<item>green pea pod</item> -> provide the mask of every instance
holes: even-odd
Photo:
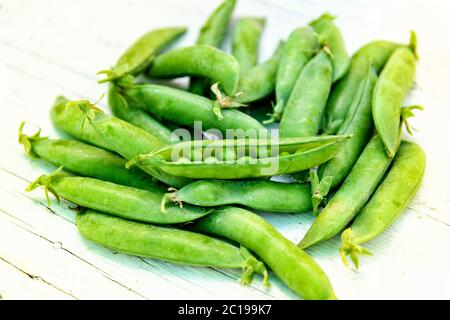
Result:
[[[420,186],[424,174],[426,163],[426,159],[425,154],[419,146],[411,142],[403,141],[395,158],[392,166],[387,175],[370,200],[356,217],[351,226],[342,233],[342,246],[340,250],[341,255],[345,264],[347,264],[347,256],[348,254],[358,269],[359,263],[358,254],[371,254],[359,245],[375,238],[394,222],[402,213],[415,195]]]
[[[374,91],[372,112],[376,129],[380,137],[384,144],[386,151],[391,158],[395,155],[396,147],[400,138],[397,134],[397,129],[401,120],[401,109],[403,102],[413,83],[415,74],[416,57],[410,49],[406,48],[398,48],[392,55],[388,61],[380,76]]]
[[[162,54],[156,57],[148,73],[149,77],[166,78],[172,78],[186,76],[195,76],[209,79],[220,84],[225,93],[230,96],[235,94],[237,89],[240,73],[240,67],[238,62],[232,55],[228,54],[223,51],[208,45],[195,45],[192,46],[175,49]]]
[[[330,95],[327,105],[325,116],[325,123],[324,132],[328,134],[336,134],[345,119],[349,109],[352,104],[357,91],[361,83],[364,79],[368,65],[372,65],[375,70],[379,74],[389,58],[395,50],[401,47],[407,47],[404,45],[387,41],[374,41],[365,45],[356,52],[352,57],[349,71],[346,76],[337,83]],[[410,48],[415,51],[416,39],[415,32],[411,32]]]
[[[267,284],[267,271],[264,264],[251,255],[249,251],[242,247],[240,249],[223,241],[192,232],[166,227],[154,226],[122,219],[91,210],[77,214],[76,221],[78,230],[85,238],[119,252],[143,257],[159,259],[175,263],[197,266],[204,266],[224,268],[234,268],[243,270],[241,282],[247,285],[251,283],[254,273],[259,273],[264,275],[265,284]]]
[[[231,180],[198,180],[180,189],[168,194],[169,199],[176,203],[184,202],[195,205],[204,207],[217,206],[232,204],[237,204],[261,211],[282,212],[309,212],[312,208],[310,194],[311,190],[309,184],[288,183],[284,183],[272,181],[256,180],[235,181]]]
[[[340,188],[328,203],[316,219],[311,227],[298,245],[300,248],[304,249],[318,243],[329,239],[341,232],[355,216],[368,200],[382,179],[388,168],[392,159],[387,156],[380,138],[376,135],[367,145],[356,163]]]
[[[123,88],[123,93],[127,100],[131,103],[161,119],[189,127],[194,127],[194,122],[201,121],[204,130],[213,128],[220,130],[224,135],[227,129],[231,129],[254,130],[256,131],[269,132],[261,123],[249,116],[235,109],[223,109],[220,116],[216,115],[215,108],[226,108],[226,102],[223,102],[224,106],[221,106],[219,101],[214,101],[185,91],[164,86],[149,84],[142,84]]]
[[[336,156],[328,162],[322,165],[319,169],[319,178],[329,176],[334,177],[330,188],[334,188],[341,184],[352,168],[370,138],[373,126],[372,113],[372,100],[374,88],[376,84],[377,78],[375,70],[370,66],[368,66],[365,79],[360,86],[344,123],[337,134],[352,134],[352,138],[346,142]]]
[[[130,105],[120,93],[115,85],[111,84],[108,93],[108,103],[112,111],[115,116],[136,126],[150,133],[156,137],[162,142],[167,144],[173,142],[171,139],[173,131],[166,127],[157,120],[141,109]]]
[[[209,179],[239,179],[263,177],[297,172],[317,166],[331,159],[339,150],[343,142],[351,136],[331,136],[329,137],[315,137],[303,139],[291,139],[276,141],[261,139],[214,140],[184,142],[165,147],[150,153],[139,155],[127,164],[127,168],[133,165],[150,169],[155,168],[171,175],[190,178]],[[208,155],[214,153],[214,155],[225,152],[234,154],[226,159]],[[195,153],[200,156],[194,156],[193,161],[185,156]],[[294,145],[297,150],[291,154],[286,149],[291,149]],[[278,155],[277,149],[281,151]]]
[[[332,81],[332,65],[329,57],[325,50],[321,50],[317,55],[306,64],[297,80],[284,109],[283,115],[280,122],[280,137],[301,137],[314,136],[319,132],[322,116],[331,87]]]
[[[203,45],[208,45],[219,48],[222,42],[228,26],[230,18],[236,4],[236,0],[224,0],[214,11],[209,17],[201,29],[197,39],[196,44]],[[195,94],[202,95],[209,92],[210,83],[207,79],[197,78],[191,78],[189,91]]]
[[[326,275],[314,260],[282,235],[271,225],[261,217],[246,210],[234,207],[223,207],[215,212],[194,222],[193,229],[200,232],[222,236],[235,241],[256,253],[285,284],[304,299],[313,299],[317,300],[322,299],[336,299],[333,289]]]
[[[335,17],[327,13],[325,13],[317,19],[311,22],[310,25],[320,37],[322,43],[324,43],[330,50],[332,55],[333,73],[333,82],[335,82],[343,77],[347,73],[350,63],[350,58],[347,50],[345,44],[342,34],[338,27],[334,23]]]
[[[111,81],[122,77],[128,74],[133,75],[137,75],[145,70],[152,62],[156,54],[180,36],[184,34],[187,29],[183,27],[172,27],[153,30],[145,34],[137,40],[125,51],[111,70],[102,70],[97,74],[106,74],[107,77],[98,81],[101,83]]]
[[[240,66],[241,73],[244,73],[253,67],[258,64],[258,55],[260,38],[264,28],[265,22],[265,18],[245,17],[238,20],[234,28],[232,40],[232,53],[238,62]]]
[[[171,224],[191,221],[203,216],[212,212],[212,209],[208,209],[186,205],[182,209],[174,204],[166,209],[167,213],[161,212],[161,203],[165,193],[157,192],[153,192],[120,185],[105,181],[84,177],[72,177],[62,173],[60,168],[50,175],[42,175],[28,186],[27,191],[35,190],[38,186],[43,186],[50,206],[48,194],[50,191],[59,201],[59,197],[64,198],[80,206],[100,211],[124,218],[139,221],[160,224]]]
[[[281,41],[271,58],[263,63],[255,66],[242,74],[239,83],[235,100],[241,103],[248,103],[263,99],[273,93],[275,89],[276,74],[278,67],[284,48],[284,42]]]
[[[52,140],[45,137],[40,137],[39,132],[32,136],[28,136],[22,133],[23,123],[19,131],[19,142],[24,145],[26,151],[31,157],[40,158],[57,167],[63,166],[66,170],[80,175],[94,178],[149,191],[156,192],[164,192],[164,188],[148,175],[136,168],[129,170],[125,169],[126,160],[119,156],[103,149],[74,140]]]
[[[305,65],[320,49],[320,45],[317,36],[311,28],[307,27],[302,27],[294,30],[289,36],[286,42],[284,51],[279,63],[279,65],[276,76],[276,104],[274,108],[274,112],[270,120],[266,121],[268,123],[280,120],[284,105],[286,104],[293,89],[296,81]]]

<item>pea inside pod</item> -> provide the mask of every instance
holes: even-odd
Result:
[[[180,36],[184,34],[187,29],[183,27],[172,27],[153,30],[145,34],[137,40],[125,51],[111,70],[102,70],[97,74],[106,74],[107,77],[98,81],[101,83],[118,79],[127,74],[137,75],[145,70],[151,63],[157,53]]]
[[[179,264],[225,268],[235,268],[243,270],[241,282],[247,285],[251,283],[254,273],[264,274],[264,283],[268,285],[267,274],[264,264],[251,255],[249,251],[243,247],[239,248],[214,238],[188,231],[165,227],[155,226],[122,219],[104,214],[93,210],[87,210],[83,213],[78,213],[76,219],[77,228],[84,237],[94,242],[105,246],[110,249],[129,254],[143,257],[159,259]]]
[[[399,150],[387,175],[370,200],[361,211],[350,226],[342,234],[342,245],[340,251],[344,263],[347,264],[347,256],[350,256],[357,269],[359,265],[358,254],[371,254],[368,250],[359,245],[375,238],[390,226],[402,213],[415,195],[420,186],[424,174],[426,163],[426,159],[424,151],[417,144],[407,141],[403,141],[400,146]]]

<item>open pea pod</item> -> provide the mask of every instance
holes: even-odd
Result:
[[[126,167],[137,165],[152,168],[157,168],[172,175],[193,178],[237,179],[252,178],[292,173],[308,169],[320,165],[335,156],[344,141],[351,137],[349,134],[339,136],[328,136],[303,138],[271,139],[249,139],[194,141],[184,142],[160,148],[150,153],[139,155],[129,162]]]

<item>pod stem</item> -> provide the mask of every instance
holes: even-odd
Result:
[[[233,96],[222,96],[222,93],[219,87],[219,83],[217,82],[212,85],[210,89],[214,94],[216,98],[216,101],[214,101],[213,111],[216,116],[218,120],[222,120],[223,116],[221,110],[225,108],[235,108],[244,107],[248,106],[248,105],[240,103],[235,100],[235,98],[242,94],[242,92],[238,92]]]
[[[327,176],[323,177],[320,181],[316,171],[314,170],[310,170],[311,196],[313,210],[313,214],[317,217],[319,207],[321,204],[326,202],[326,198],[331,188],[333,177],[331,176]]]
[[[53,180],[65,175],[62,171],[64,167],[59,167],[59,168],[49,175],[42,175],[39,177],[34,181],[30,183],[26,189],[27,192],[35,190],[38,186],[43,186],[48,206],[50,206],[51,202],[50,204],[49,192],[54,195],[58,202],[59,204],[60,200],[59,196],[56,192],[51,186],[51,184]]]
[[[410,49],[413,53],[417,60],[418,58],[419,60],[419,56],[417,50],[417,35],[415,31],[413,30],[411,30],[410,33],[410,40],[409,47]]]
[[[113,71],[114,70],[107,69],[103,70],[102,70],[96,73],[96,75],[102,75],[102,74],[106,75],[106,77],[102,79],[99,79],[98,82],[99,84],[108,82],[117,78],[121,76]]]
[[[359,255],[365,255],[370,256],[373,254],[369,250],[359,245],[352,243],[351,238],[351,233],[352,231],[350,227],[343,232],[341,237],[342,243],[340,250],[339,250],[341,258],[345,266],[348,267],[349,265],[347,258],[349,256],[355,267],[357,271],[359,267]]]
[[[276,122],[280,121],[281,119],[282,112],[284,108],[284,102],[283,100],[279,100],[274,106],[272,102],[273,112],[274,113],[268,113],[267,116],[269,116],[269,119],[263,121],[263,124],[266,125]]]
[[[424,107],[420,105],[410,105],[412,106],[407,106],[402,108],[401,113],[401,120],[402,124],[404,124],[408,133],[411,135],[413,134],[412,131],[413,130],[417,131],[417,130],[411,127],[408,121],[408,119],[415,116],[416,115],[412,112],[415,110],[420,110],[420,111],[424,110]]]
[[[90,123],[95,117],[97,112],[98,113],[103,113],[103,111],[97,107],[97,104],[102,100],[105,95],[106,94],[102,94],[98,100],[92,104],[89,100],[85,99],[76,100],[67,102],[65,106],[68,107],[73,107],[75,106],[79,108],[83,114],[84,115],[80,124],[80,128],[78,129],[82,130],[84,126],[86,120],[87,118]]]
[[[250,285],[253,279],[254,273],[257,273],[263,275],[263,285],[269,288],[270,284],[268,280],[268,272],[263,262],[258,260],[251,254],[249,250],[241,246],[240,250],[241,254],[245,260],[245,261],[242,267],[243,269],[243,273],[241,277],[241,283],[245,285]]]
[[[18,142],[23,145],[25,150],[28,155],[34,158],[40,158],[37,154],[33,152],[32,147],[32,142],[38,141],[41,140],[45,140],[49,138],[47,137],[40,137],[41,129],[40,127],[37,132],[33,135],[29,136],[23,133],[23,129],[25,125],[25,121],[24,121],[20,123],[18,137]]]
[[[169,192],[165,194],[164,195],[162,199],[160,208],[162,213],[167,213],[166,208],[166,204],[168,201],[175,203],[181,208],[183,208],[183,204],[181,200],[177,198],[177,189],[173,187],[169,187],[168,190]]]

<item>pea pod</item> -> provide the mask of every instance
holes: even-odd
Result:
[[[125,158],[129,160],[140,154],[148,152],[164,145],[161,141],[151,134],[143,130],[124,121],[104,113],[88,101],[84,100],[68,103],[67,99],[63,97],[58,97],[56,102],[51,111],[52,120],[58,128],[68,133],[78,139],[103,148],[108,150],[117,152]],[[175,187],[181,187],[191,181],[168,175],[157,170],[144,170],[149,174],[168,185]]]
[[[343,123],[361,82],[363,82],[369,64],[375,69],[378,75],[393,52],[400,47],[407,47],[404,45],[388,41],[374,41],[365,45],[356,52],[353,56],[348,74],[336,84],[330,95],[327,105],[325,116],[325,123],[324,132],[328,134],[335,134]],[[414,50],[416,43],[416,36],[414,32],[411,32],[410,48]]]
[[[238,62],[232,55],[228,54],[223,51],[208,45],[195,45],[192,46],[175,49],[162,54],[156,57],[148,73],[149,77],[166,78],[172,78],[186,76],[195,76],[209,79],[220,84],[225,93],[230,96],[235,94],[237,89],[240,73],[240,67]]]
[[[212,128],[217,129],[225,134],[227,129],[233,129],[252,130],[266,132],[268,131],[261,123],[249,116],[235,109],[223,109],[219,117],[215,111],[217,108],[221,109],[219,102],[181,90],[168,87],[150,84],[143,84],[141,85],[134,85],[123,88],[123,93],[127,100],[139,107],[164,120],[179,124],[185,126],[194,127],[194,121],[201,121],[204,130]]]
[[[367,145],[342,185],[316,219],[306,234],[297,246],[304,249],[318,243],[329,239],[341,232],[355,216],[365,204],[368,200],[382,179],[391,162],[391,158],[386,155],[381,139],[375,135]]]
[[[261,211],[282,212],[307,212],[312,209],[311,198],[311,189],[309,184],[285,183],[272,181],[256,180],[237,181],[229,180],[198,180],[180,189],[168,194],[169,199],[176,203],[180,203],[184,202],[195,205],[205,207],[233,204],[237,204]]]
[[[331,87],[332,81],[332,65],[329,57],[325,50],[321,50],[314,58],[309,61],[303,69],[297,80],[285,107],[279,128],[281,137],[302,137],[313,136],[317,134],[320,128],[322,116]]]
[[[185,265],[217,267],[222,268],[235,268],[243,270],[241,282],[248,285],[252,281],[253,273],[263,274],[267,285],[267,272],[263,263],[254,258],[246,248],[240,249],[223,241],[192,232],[166,227],[154,226],[122,219],[91,210],[77,214],[76,221],[78,230],[85,238],[114,250],[128,254],[151,258],[159,259]]]
[[[237,91],[238,93],[235,99],[240,103],[248,103],[263,99],[273,93],[275,88],[275,82],[277,69],[284,49],[284,43],[281,42],[270,59],[250,69],[241,75]]]
[[[413,83],[415,73],[416,57],[410,49],[406,48],[398,48],[389,59],[385,67],[381,73],[374,91],[373,102],[373,117],[376,129],[380,137],[384,144],[386,151],[391,158],[395,155],[396,147],[400,138],[397,134],[397,129],[401,120],[401,109],[403,102]]]
[[[115,85],[111,84],[108,93],[108,103],[112,111],[115,116],[136,126],[150,133],[162,142],[166,144],[173,142],[171,139],[172,135],[172,131],[157,120],[141,109],[135,107],[126,101],[124,97],[120,93]]]
[[[396,218],[400,216],[419,188],[424,174],[426,163],[426,158],[422,149],[417,145],[411,142],[403,141],[400,146],[399,150],[387,175],[370,200],[356,217],[351,226],[342,233],[342,245],[340,251],[342,257],[345,264],[347,264],[347,256],[348,254],[358,269],[359,263],[358,254],[369,254],[371,253],[359,245],[375,238],[394,222]]]
[[[250,139],[191,141],[179,143],[164,147],[147,154],[139,155],[127,164],[127,168],[134,165],[150,169],[155,168],[171,175],[190,178],[209,179],[240,179],[261,177],[292,173],[315,167],[331,159],[339,150],[343,142],[351,136],[326,136],[322,137],[312,137],[304,139],[288,139],[276,141],[265,139]],[[193,154],[192,160],[188,157]],[[227,154],[225,159],[222,154]]]
[[[280,61],[276,76],[276,100],[277,102],[274,108],[274,112],[271,118],[267,123],[280,120],[285,104],[286,104],[293,89],[296,81],[305,65],[320,49],[320,45],[317,36],[311,28],[307,27],[302,27],[294,30],[289,36],[286,42],[284,51]]]
[[[39,132],[32,136],[27,136],[22,133],[23,123],[20,128],[19,133],[19,142],[24,145],[26,151],[30,156],[42,159],[57,167],[63,167],[71,172],[84,176],[90,177],[136,188],[159,193],[164,192],[164,188],[156,183],[154,179],[140,170],[136,168],[129,170],[125,169],[126,160],[115,154],[100,148],[95,147],[75,140],[52,140],[45,137],[40,137]]]
[[[352,134],[352,138],[346,142],[336,156],[319,168],[319,177],[322,178],[327,176],[332,177],[331,189],[341,184],[352,168],[370,138],[373,126],[372,115],[372,103],[373,91],[376,84],[377,78],[375,70],[370,66],[367,68],[366,77],[360,86],[344,123],[337,134]]]
[[[235,6],[237,0],[224,0],[214,11],[209,17],[201,29],[197,39],[196,44],[203,45],[208,45],[219,48],[222,42],[229,23],[229,21]],[[189,91],[195,94],[202,95],[209,92],[210,82],[205,79],[193,77],[195,78],[191,78]]]
[[[232,42],[232,53],[238,62],[240,66],[241,73],[244,73],[253,67],[258,64],[258,58],[259,44],[262,32],[264,28],[265,22],[265,18],[245,17],[238,20],[234,28]]]
[[[153,192],[120,185],[105,181],[84,177],[69,176],[62,172],[60,168],[50,175],[42,175],[28,186],[27,191],[35,190],[38,186],[43,186],[46,194],[47,200],[50,203],[48,192],[51,192],[59,201],[59,197],[64,198],[80,206],[100,211],[124,218],[134,220],[159,224],[171,224],[191,221],[203,216],[212,212],[212,210],[187,205],[182,208],[175,205],[170,206],[166,209],[167,213],[162,213],[160,207],[165,193],[157,192]]]
[[[321,42],[328,46],[332,54],[333,74],[333,82],[335,82],[343,77],[347,73],[350,63],[350,58],[348,54],[342,34],[338,27],[334,23],[335,17],[327,13],[325,13],[317,19],[311,22],[310,25],[321,38]]]
[[[98,82],[101,83],[111,81],[122,77],[128,74],[133,75],[137,75],[145,70],[151,63],[157,53],[180,36],[186,32],[186,28],[182,27],[172,27],[153,30],[145,34],[137,40],[125,51],[111,70],[102,70],[97,74],[106,74],[107,77]]]
[[[207,216],[196,221],[193,225],[194,230],[204,233],[212,234],[222,236],[235,241],[256,253],[285,284],[300,296],[306,299],[336,299],[333,289],[326,275],[315,261],[303,251],[297,247],[290,241],[284,237],[271,225],[262,218],[246,210],[234,207],[224,207]]]

